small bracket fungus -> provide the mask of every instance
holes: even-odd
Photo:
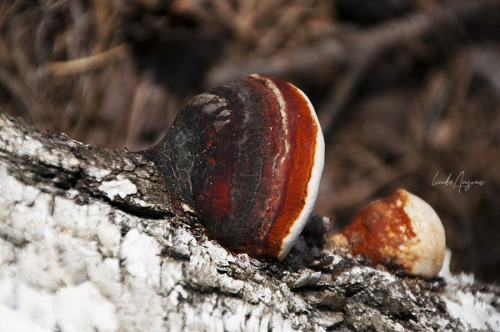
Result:
[[[304,93],[293,85],[280,80],[262,75],[254,74],[244,79],[230,82],[193,98],[189,104],[181,110],[162,141],[142,153],[147,159],[152,161],[162,174],[174,205],[178,210],[195,215],[206,228],[208,235],[230,249],[246,252],[255,257],[283,260],[304,227],[315,203],[324,162],[324,139],[314,108]]]
[[[359,211],[341,233],[333,235],[327,242],[329,247],[348,247],[354,255],[360,254],[370,259],[374,265],[379,263],[389,266],[401,267],[405,273],[426,278],[431,278],[437,275],[441,269],[444,261],[445,251],[445,232],[442,224],[438,216],[431,206],[418,197],[402,189],[398,189],[391,196],[373,202]]]

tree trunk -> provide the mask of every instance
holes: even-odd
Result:
[[[42,133],[0,111],[0,331],[279,331],[372,330],[381,331],[422,330],[455,331],[474,329],[496,330],[500,328],[499,289],[491,285],[478,285],[471,276],[452,277],[448,272],[433,280],[423,280],[389,272],[382,267],[372,268],[342,252],[325,253],[321,251],[320,230],[327,218],[315,218],[283,263],[257,261],[245,254],[231,253],[204,235],[203,228],[194,221],[177,214],[171,206],[161,178],[152,165],[136,154],[84,145],[65,136]]]

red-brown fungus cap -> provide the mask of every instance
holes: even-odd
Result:
[[[342,233],[346,237],[354,255],[361,254],[370,259],[373,264],[381,263],[386,265],[399,267],[409,274],[430,278],[438,274],[442,267],[445,253],[445,233],[441,221],[433,209],[428,204],[418,197],[400,188],[390,196],[373,202],[358,212]]]
[[[182,210],[194,213],[206,227],[208,235],[230,249],[246,252],[255,257],[281,260],[285,257],[305,225],[315,203],[324,162],[324,141],[320,126],[313,107],[304,93],[294,86],[278,79],[256,74],[234,81],[197,96],[181,111],[164,139],[154,148],[146,151],[145,156],[158,164],[160,158],[165,162],[159,168],[164,176],[174,204]]]

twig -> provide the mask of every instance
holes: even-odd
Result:
[[[63,76],[79,74],[85,72],[95,70],[106,66],[110,63],[119,60],[123,56],[127,49],[125,44],[121,44],[111,49],[98,54],[83,58],[65,61],[49,62],[46,68],[53,76]]]

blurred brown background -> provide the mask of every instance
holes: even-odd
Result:
[[[498,1],[388,0],[369,1],[357,0],[211,0],[127,0],[115,1],[93,0],[0,0],[0,109],[20,116],[39,129],[65,133],[77,140],[109,147],[137,150],[153,145],[163,136],[178,111],[192,96],[225,81],[258,72],[293,82],[309,95],[319,115],[327,143],[326,165],[316,212],[333,218],[337,227],[344,225],[358,209],[374,198],[384,197],[400,186],[418,195],[435,207],[446,228],[447,246],[453,250],[452,271],[473,271],[477,277],[486,281],[500,282],[500,6]],[[484,185],[474,185],[468,190],[433,184],[434,179],[455,181],[462,171],[464,180],[485,181]]]

